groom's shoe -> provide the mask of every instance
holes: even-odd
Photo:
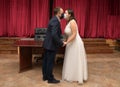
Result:
[[[49,80],[48,79],[43,77],[43,81]]]
[[[60,80],[52,79],[54,80],[48,80],[48,83],[54,83],[52,84],[60,83]]]

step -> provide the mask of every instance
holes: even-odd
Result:
[[[1,52],[0,50],[0,54],[16,54],[19,53],[15,50],[9,50],[5,51],[7,50],[2,50]]]
[[[7,50],[5,51],[10,50],[17,50],[17,47],[16,47],[12,45],[0,45],[0,51],[3,50]]]
[[[87,38],[85,39],[86,38],[82,39],[84,42],[107,42],[105,41],[107,40],[103,39],[95,38],[97,39],[93,38]]]
[[[100,38],[84,38],[83,40],[86,52],[87,53],[94,53],[92,54],[97,53],[112,53],[113,52],[113,48],[112,50],[108,44],[107,44],[105,39],[100,39],[102,38],[98,39]],[[7,54],[17,54],[17,47],[15,47],[13,46],[16,40],[22,39],[23,40],[29,39],[30,40],[35,38],[24,38],[12,37],[8,38],[10,37],[1,37],[0,40],[1,44],[0,42],[0,53]],[[39,49],[35,50],[33,48],[33,53],[37,53],[37,51],[41,51]]]

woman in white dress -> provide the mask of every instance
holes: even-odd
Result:
[[[66,46],[64,60],[62,74],[62,80],[73,82],[74,81],[79,83],[80,84],[84,84],[82,83],[88,79],[88,75],[87,66],[86,54],[83,41],[82,40],[79,34],[78,29],[77,23],[75,19],[73,10],[69,9],[67,11],[66,9],[64,16],[67,21],[67,24],[64,32],[65,32],[66,37],[67,35]]]

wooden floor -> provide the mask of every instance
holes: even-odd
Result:
[[[26,72],[20,73],[18,73],[19,63],[19,59],[17,54],[0,54],[0,87],[120,87],[120,52],[113,52],[115,53],[107,54],[87,54],[88,64],[89,77],[88,81],[83,84],[84,85],[79,85],[78,83],[74,82],[62,82],[58,84],[49,84],[45,81],[46,82],[42,81],[41,64],[41,60],[37,65],[33,60],[33,69]],[[55,76],[57,79],[61,79],[62,64],[56,64],[55,67],[54,72]]]

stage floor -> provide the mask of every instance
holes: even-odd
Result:
[[[41,64],[41,60],[39,63],[35,63],[33,60],[33,69],[22,73],[18,73],[19,69],[19,59],[18,55],[14,54],[10,55],[11,54],[0,54],[0,87],[120,87],[120,52],[115,52],[111,54],[87,54],[88,61],[88,65],[89,77],[88,81],[83,84],[84,85],[79,85],[79,84],[75,82],[69,83],[71,82],[62,82],[56,85],[57,84],[49,84],[45,81],[46,82],[42,81]],[[61,79],[62,64],[56,64],[55,67],[54,72],[56,79]]]

